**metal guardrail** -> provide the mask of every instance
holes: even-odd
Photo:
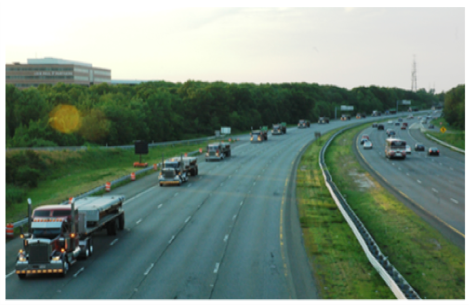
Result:
[[[442,145],[447,147],[458,152],[465,154],[465,150],[463,150],[457,147],[453,146],[448,143],[438,139],[429,134],[425,133],[424,133],[428,138],[429,136],[432,140],[436,141]]]
[[[335,137],[343,132],[356,126],[356,125],[341,130],[334,134],[325,144],[320,153],[319,162],[325,181],[327,187],[336,204],[352,230],[363,249],[368,259],[372,265],[377,271],[394,294],[399,299],[421,299],[417,293],[390,262],[380,249],[371,235],[351,208],[334,183],[325,163],[325,152],[329,145]]]

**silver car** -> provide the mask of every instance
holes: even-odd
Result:
[[[365,141],[363,145],[364,149],[372,149],[373,146],[371,141],[367,140],[369,141]]]

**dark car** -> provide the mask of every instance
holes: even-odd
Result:
[[[377,130],[384,130],[384,125],[383,124],[379,124],[377,128]]]
[[[430,129],[434,129],[434,124],[433,126],[432,124],[427,127]]]
[[[372,126],[373,128],[378,127],[378,124],[377,123],[373,123]]]
[[[439,156],[439,152],[438,148],[434,147],[430,147],[428,150],[428,155],[434,155]]]
[[[400,124],[401,123],[397,122],[396,121],[395,126],[400,126]]]
[[[406,122],[404,122],[403,125],[404,126],[408,127],[408,123]]]
[[[369,141],[369,136],[367,135],[362,135],[362,137],[360,141],[360,145],[361,143],[362,145],[367,141]]]
[[[401,122],[404,120],[401,118],[399,118],[398,121]]]
[[[425,151],[425,147],[424,145],[420,143],[416,143],[414,149],[416,151]]]
[[[386,132],[387,136],[389,137],[395,135],[395,131],[391,129],[388,129]]]
[[[401,130],[405,130],[406,128],[405,124],[404,126],[403,124],[401,127]]]

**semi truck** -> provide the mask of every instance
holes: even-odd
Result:
[[[272,135],[279,135],[286,134],[287,129],[286,128],[286,124],[285,122],[281,122],[283,123],[273,124],[272,129]]]
[[[258,130],[251,130],[250,137],[251,144],[252,143],[259,143],[265,141],[267,141],[267,130],[265,130],[262,128]],[[264,127],[266,127],[265,125]]]
[[[351,118],[351,116],[346,114],[342,114],[341,118],[341,122],[342,121],[350,120]]]
[[[31,202],[28,198],[28,225],[29,229],[27,233],[20,232],[23,245],[18,254],[16,264],[16,274],[23,280],[27,275],[46,274],[56,274],[65,276],[72,265],[76,263],[79,257],[87,258],[93,254],[93,234],[105,228],[108,235],[116,235],[118,230],[123,230],[125,225],[125,216],[122,208],[125,197],[121,195],[108,195],[99,197],[85,197],[77,200],[71,199],[68,205],[48,205],[37,207],[31,214]]]
[[[327,117],[319,117],[318,123],[321,124],[329,123],[329,118]]]
[[[208,144],[205,158],[206,162],[210,161],[211,160],[222,160],[226,157],[230,157],[231,155],[231,151],[230,144],[222,142],[217,142],[219,143],[214,143]]]
[[[309,128],[310,126],[310,122],[309,120],[305,120],[301,119],[300,121],[299,119],[298,128]]]
[[[375,110],[372,112],[372,116],[374,117],[381,116],[381,112],[379,111]]]
[[[171,185],[176,185],[180,186],[183,183],[189,180],[189,176],[196,176],[198,173],[197,157],[180,157],[175,157],[168,160],[162,162],[162,168],[160,174],[158,178],[160,186]]]

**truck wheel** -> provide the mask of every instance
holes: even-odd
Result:
[[[90,255],[90,245],[89,240],[86,245],[84,255],[83,254],[84,259],[88,259]]]
[[[26,274],[18,274],[19,279],[25,279],[26,278]]]
[[[110,235],[116,235],[117,233],[118,223],[117,219],[113,219],[112,221],[108,222],[107,229],[107,234]]]
[[[125,216],[123,212],[119,217],[118,219],[119,225],[119,230],[124,230],[125,226]]]
[[[93,250],[93,241],[91,237],[90,237],[88,241],[88,244],[89,256],[92,256],[93,252],[94,248]]]

